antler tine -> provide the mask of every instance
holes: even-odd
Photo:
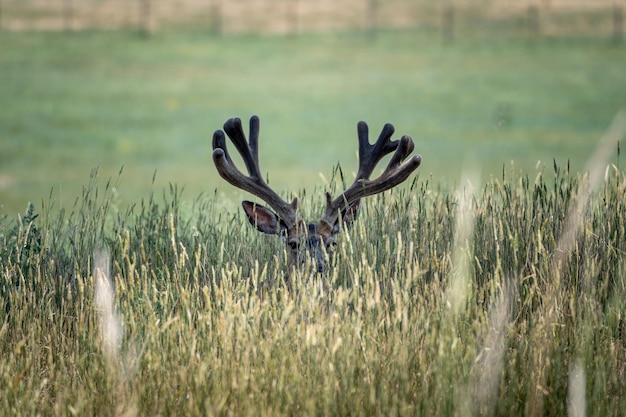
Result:
[[[384,125],[377,141],[374,145],[369,144],[369,139],[368,126],[366,122],[360,121],[357,125],[357,130],[359,142],[359,170],[356,179],[369,179],[378,162],[386,155],[396,150],[400,141],[390,141],[391,137],[395,131],[394,125],[388,123]]]
[[[244,160],[247,169],[249,174],[252,178],[258,178],[262,180],[258,156],[258,141],[260,126],[260,119],[256,116],[252,116],[250,120],[250,128],[249,141],[247,141],[243,129],[241,119],[237,118],[230,118],[224,125],[224,130],[229,137]]]
[[[339,196],[332,201],[330,194],[326,193],[327,205],[323,221],[332,226],[336,221],[340,212],[352,203],[364,197],[380,193],[390,189],[405,181],[410,175],[421,163],[421,155],[415,155],[403,164],[415,148],[412,138],[404,135],[400,140],[392,141],[390,139],[395,130],[392,124],[385,124],[377,141],[374,145],[369,144],[368,133],[368,125],[364,122],[359,122],[358,126],[359,148],[359,170],[354,183]],[[394,151],[395,152],[383,173],[377,178],[373,180],[369,179],[378,162],[385,156]]]
[[[278,215],[289,229],[297,225],[297,198],[290,204],[281,198],[264,180],[260,171],[258,155],[258,142],[260,123],[258,116],[252,116],[250,120],[250,138],[247,142],[240,118],[231,118],[224,125],[224,130],[215,131],[213,137],[213,159],[220,176],[231,184],[264,200]],[[236,166],[229,155],[226,145],[224,131],[229,137],[240,154],[250,176],[245,176]]]

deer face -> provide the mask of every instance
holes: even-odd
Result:
[[[358,211],[360,199],[349,206],[332,227],[323,220],[313,223],[298,222],[297,227],[289,229],[285,223],[271,210],[261,205],[248,201],[243,201],[242,206],[249,221],[257,230],[263,233],[282,237],[285,243],[290,267],[299,268],[309,262],[319,274],[327,270],[327,257],[332,254],[335,244],[335,237],[340,232],[342,224],[349,227],[355,219]]]
[[[334,243],[334,236],[323,236],[319,231],[316,223],[308,223],[306,226],[306,233],[292,235],[285,238],[286,247],[289,259],[290,269],[293,267],[299,268],[306,264],[309,260],[319,274],[323,272],[327,269],[327,262],[326,258],[331,252],[331,247]]]

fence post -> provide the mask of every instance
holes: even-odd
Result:
[[[373,38],[376,37],[377,32],[378,28],[378,0],[368,0],[367,21],[367,32],[369,36]]]
[[[63,26],[65,31],[71,31],[73,28],[73,0],[64,0],[63,5]]]
[[[530,36],[538,36],[540,32],[540,14],[538,6],[534,4],[528,5],[528,32]]]
[[[212,34],[216,36],[222,36],[223,26],[222,5],[221,1],[212,1],[210,9],[210,29]]]
[[[613,6],[613,34],[612,39],[614,44],[619,45],[623,42],[624,26],[624,10],[622,5],[615,3]]]
[[[442,34],[444,43],[451,43],[454,41],[454,37],[455,29],[454,31],[455,19],[455,12],[453,4],[449,4],[444,7],[443,11],[442,28]]]
[[[146,35],[150,35],[151,31],[151,11],[152,13],[151,6],[151,0],[141,0],[140,7],[140,13],[139,20],[140,18],[139,29],[141,34]]]
[[[288,34],[293,35],[298,35],[299,31],[299,0],[289,0],[287,3],[287,30]]]

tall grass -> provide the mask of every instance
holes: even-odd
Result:
[[[624,172],[609,166],[596,191],[589,194],[567,253],[560,253],[559,241],[568,228],[567,215],[589,178],[554,165],[554,173],[527,175],[507,171],[479,190],[442,191],[429,179],[417,179],[408,187],[367,200],[354,227],[341,236],[328,276],[296,273],[292,292],[284,286],[285,255],[279,241],[255,232],[238,213],[224,213],[215,196],[200,196],[187,206],[181,206],[180,191],[173,185],[165,196],[152,196],[123,211],[117,210],[114,183],[101,184],[95,173],[71,211],[31,207],[23,217],[0,219],[1,298],[0,323],[0,409],[7,415],[561,415],[619,416],[626,407],[626,213]],[[321,206],[307,196],[302,207],[306,214],[321,213]],[[460,291],[449,291],[455,282]]]

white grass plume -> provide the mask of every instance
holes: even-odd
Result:
[[[472,202],[475,198],[475,184],[479,184],[480,177],[476,169],[470,170],[465,170],[462,176],[462,183],[466,184],[465,188],[457,192],[457,205],[456,224],[452,259],[454,271],[451,275],[448,286],[446,290],[446,299],[453,315],[455,316],[461,312],[465,307],[468,296],[471,262],[472,237],[475,225],[475,209]]]
[[[586,382],[586,376],[584,368],[580,363],[577,363],[570,367],[569,373],[568,394],[568,417],[586,417],[586,392],[585,388]]]
[[[110,279],[110,255],[108,251],[104,249],[95,250],[93,257],[94,265],[94,301],[100,324],[101,338],[103,345],[103,351],[109,364],[112,365],[119,361],[119,354],[122,332],[122,327],[119,318],[115,309],[115,304],[113,284]]]
[[[123,327],[118,313],[115,307],[115,293],[113,283],[110,277],[110,263],[111,257],[108,250],[100,248],[94,252],[93,257],[94,273],[94,302],[100,325],[100,335],[102,342],[102,348],[111,378],[115,381],[116,388],[120,393],[119,397],[124,398],[117,406],[113,415],[127,417],[133,417],[138,415],[137,401],[133,394],[126,397],[128,386],[134,375],[139,355],[131,348],[125,355],[121,355],[121,342],[123,334]]]
[[[600,186],[610,158],[617,144],[624,136],[626,132],[626,110],[622,110],[615,115],[611,124],[597,146],[594,152],[586,164],[584,181],[580,185],[574,202],[569,208],[565,222],[565,227],[558,243],[555,259],[555,266],[562,269],[564,260],[566,260],[574,247],[580,227],[583,223],[583,217],[587,207],[590,197]]]
[[[489,331],[486,337],[485,342],[476,360],[479,371],[476,381],[474,397],[474,405],[478,414],[492,414],[494,410],[494,406],[501,380],[504,357],[507,344],[507,328],[509,321],[509,313],[511,302],[511,294],[509,289],[505,287],[499,295],[491,309]]]

